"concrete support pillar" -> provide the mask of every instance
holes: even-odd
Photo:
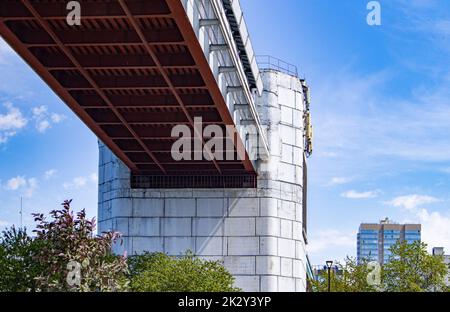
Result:
[[[104,145],[100,144],[99,201],[99,231],[114,230],[124,233],[124,244],[115,246],[115,252],[133,254],[158,251],[178,256],[190,250],[207,259],[221,260],[236,279],[237,285],[246,291],[306,291],[306,259],[305,244],[302,232],[302,218],[303,150],[302,89],[299,79],[276,71],[262,72],[265,90],[256,102],[262,125],[267,134],[271,152],[268,160],[259,164],[258,189],[130,189],[130,171]]]

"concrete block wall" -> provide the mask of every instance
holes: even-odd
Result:
[[[138,254],[146,251],[153,252],[158,251],[178,256],[190,250],[207,259],[220,260],[236,278],[236,285],[246,291],[306,291],[306,251],[302,233],[303,123],[303,101],[300,82],[297,78],[273,71],[263,71],[264,92],[256,101],[263,127],[266,132],[271,152],[269,160],[258,163],[258,189],[184,189],[178,190],[156,189],[130,189],[130,171],[100,142],[99,191],[99,231],[118,230],[124,235],[122,245],[118,244],[114,247],[116,253]]]

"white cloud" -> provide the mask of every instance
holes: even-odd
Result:
[[[350,199],[367,199],[374,198],[378,196],[380,192],[379,190],[375,190],[371,191],[360,192],[353,190],[349,190],[349,191],[342,193],[341,196],[342,197]]]
[[[85,186],[87,182],[87,178],[83,177],[77,177],[73,179],[73,183],[74,187],[79,188]]]
[[[10,223],[6,221],[2,220],[0,220],[0,227],[6,227],[10,226]]]
[[[94,184],[95,186],[98,182],[98,177],[97,173],[92,173],[86,176],[81,176],[73,178],[71,181],[63,183],[63,188],[67,190],[74,189],[79,189],[87,186],[90,184]]]
[[[7,181],[5,187],[7,190],[14,191],[20,191],[24,197],[32,197],[34,193],[34,192],[38,187],[38,180],[35,178],[30,178],[28,179],[24,176],[18,176],[13,178],[12,178]]]
[[[51,119],[53,123],[59,123],[65,119],[67,117],[63,116],[65,115],[54,113],[51,114]]]
[[[14,107],[12,103],[7,102],[3,105],[6,109],[6,113],[2,114],[0,112],[0,144],[5,143],[12,137],[17,134],[18,131],[25,127],[28,121],[22,114],[18,108]]]
[[[422,209],[416,213],[419,221],[422,225],[422,241],[428,244],[428,248],[431,252],[432,247],[444,247],[447,255],[450,253],[450,217],[442,214],[438,212],[430,212],[426,209]]]
[[[51,127],[50,122],[47,120],[43,120],[38,122],[37,121],[36,128],[40,133],[44,133],[45,131]]]
[[[441,213],[436,211],[431,211],[425,208],[421,208],[422,206],[439,202],[442,202],[442,200],[431,196],[412,194],[413,195],[399,196],[388,202],[391,206],[408,210],[411,214],[412,217],[410,222],[413,223],[417,222],[422,225],[422,241],[426,243],[430,252],[433,247],[444,247],[449,254],[450,250],[450,216]]]
[[[36,124],[36,128],[40,133],[44,133],[53,126],[51,125],[53,124],[57,124],[64,120],[66,117],[63,115],[55,113],[51,113],[48,111],[48,107],[44,105],[40,105],[42,106],[34,107],[32,110],[33,119],[35,120]]]
[[[441,201],[440,199],[430,196],[414,194],[410,195],[401,196],[397,197],[386,203],[394,207],[401,208],[409,210],[414,210],[419,207],[428,204],[436,203]]]
[[[329,186],[342,185],[349,183],[354,179],[350,177],[333,177],[328,184]]]
[[[73,181],[63,183],[63,185],[64,189],[68,190],[69,189],[78,189],[84,187],[87,183],[87,178],[83,177],[77,177],[72,180]]]
[[[326,251],[331,248],[340,247],[351,247],[356,246],[356,233],[346,233],[336,230],[323,230],[319,231],[317,235],[311,236],[309,245],[308,246],[308,252],[316,254],[321,252]]]
[[[7,114],[1,114],[0,117],[0,130],[20,129],[21,128],[25,126],[27,122],[26,120],[22,115],[21,111],[10,103],[9,102],[4,104],[4,106],[7,110]]]
[[[27,186],[24,192],[24,195],[27,197],[31,197],[36,189],[38,188],[38,182],[36,178],[29,178],[27,182]]]
[[[92,173],[89,177],[90,180],[94,183],[98,183],[98,174],[96,173]]]
[[[450,36],[450,20],[439,20],[441,21],[436,21],[435,26],[436,33],[442,36],[446,36],[446,37]]]
[[[35,107],[32,109],[32,113],[34,118],[38,118],[43,116],[47,114],[48,108],[46,106],[42,105],[43,106]]]
[[[450,41],[448,40],[450,32],[450,13],[442,5],[441,0],[397,0],[385,5],[392,5],[392,11],[396,10],[400,10],[401,17],[397,21],[396,28],[403,32],[406,39],[412,35],[416,37],[417,45],[426,44],[429,50],[439,49],[440,54],[446,50],[450,52]]]
[[[49,180],[53,178],[56,175],[58,171],[55,169],[49,169],[51,170],[47,170],[44,174],[44,178],[45,180]]]
[[[17,177],[11,178],[11,179],[7,181],[6,188],[6,189],[15,191],[16,190],[17,190],[23,186],[25,186],[27,182],[24,176],[17,176]]]
[[[17,134],[15,133],[17,132],[11,131],[9,132],[0,133],[0,144],[3,144],[7,142],[9,138]]]

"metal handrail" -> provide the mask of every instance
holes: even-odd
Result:
[[[258,55],[256,57],[259,68],[263,70],[266,69],[276,70],[287,74],[292,76],[299,77],[298,75],[298,71],[297,66],[288,63],[284,61],[274,57],[267,55]]]

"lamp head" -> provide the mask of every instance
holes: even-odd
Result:
[[[327,261],[326,262],[327,268],[331,269],[330,268],[332,267],[333,263],[333,261],[329,261],[331,260]]]

